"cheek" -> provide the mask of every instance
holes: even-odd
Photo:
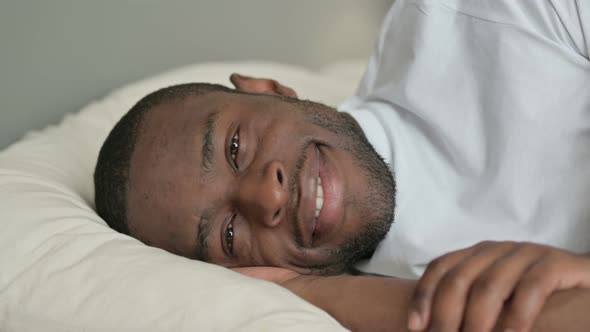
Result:
[[[285,123],[282,121],[273,121],[265,128],[260,131],[260,135],[257,142],[256,152],[261,162],[267,162],[273,160],[279,160],[287,166],[294,164],[300,156],[306,143],[310,141],[318,138],[318,133],[308,126],[304,126],[299,123]]]
[[[291,257],[296,254],[291,244],[293,242],[288,239],[288,230],[284,227],[273,229],[264,229],[255,227],[250,229],[249,241],[242,244],[243,248],[243,252],[249,256],[244,257],[244,265],[274,266],[286,266],[292,260]]]

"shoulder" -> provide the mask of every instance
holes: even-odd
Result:
[[[529,34],[537,38],[557,44],[589,59],[590,48],[588,39],[590,35],[590,2],[585,0],[530,0],[522,1],[506,0],[484,1],[460,0],[403,0],[399,7],[408,9],[412,7],[421,12],[425,17],[432,16],[462,17],[468,20],[471,26],[486,25],[507,26]]]

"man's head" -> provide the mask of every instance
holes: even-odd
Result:
[[[338,273],[372,253],[391,225],[395,200],[395,182],[387,166],[371,146],[353,118],[321,104],[297,99],[294,91],[271,80],[255,79],[234,75],[231,80],[238,89],[199,83],[173,86],[155,92],[143,98],[115,126],[101,149],[95,173],[97,211],[115,230],[132,235],[147,244],[184,256],[230,267],[245,266],[278,266],[304,273]]]

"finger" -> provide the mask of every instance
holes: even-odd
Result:
[[[234,73],[230,75],[230,81],[237,90],[253,93],[276,95],[292,97],[297,99],[297,94],[292,88],[282,85],[276,80],[265,78],[257,78]]]
[[[287,86],[280,84],[278,84],[277,89],[278,89],[280,93],[279,94],[284,96],[288,96],[294,98],[298,98],[298,96],[294,89],[291,88]]]
[[[246,79],[251,77],[242,74],[236,73],[232,73],[229,78],[231,83],[237,88],[237,81],[239,81],[241,79]]]
[[[440,257],[432,261],[427,267],[415,288],[409,310],[408,325],[408,329],[412,331],[420,331],[426,328],[430,319],[430,308],[433,295],[440,280],[448,271],[463,260],[468,254],[474,250],[474,246],[466,249],[460,250]]]
[[[440,281],[448,271],[464,260],[468,256],[477,250],[481,250],[484,244],[478,244],[478,245],[457,251],[451,253],[440,257],[432,261],[427,267],[419,281],[415,289],[410,307],[408,319],[408,329],[414,331],[423,330],[427,327],[430,320],[430,315],[433,296]]]
[[[463,320],[463,331],[467,332],[476,331],[490,331],[496,324],[498,318],[504,306],[505,301],[510,297],[524,272],[538,261],[542,256],[545,251],[539,251],[539,248],[526,244],[517,244],[512,249],[486,269],[477,279],[473,284],[470,290],[467,301],[465,314]]]
[[[470,290],[472,285],[487,268],[499,259],[514,249],[515,244],[510,242],[496,243],[492,245],[485,245],[470,255],[463,261],[445,275],[440,281],[435,293],[432,303],[431,312],[430,327],[437,331],[457,331],[461,327]]]
[[[561,271],[559,264],[553,264],[552,261],[539,261],[528,269],[516,286],[514,291],[512,300],[507,309],[506,315],[502,322],[503,330],[509,329],[515,331],[529,331],[546,301],[547,297],[554,291],[560,289],[559,284]]]

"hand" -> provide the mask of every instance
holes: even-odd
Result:
[[[502,242],[483,242],[474,246],[442,256],[430,263],[415,290],[408,318],[408,328],[413,331],[429,329],[437,331],[491,331],[494,327],[500,331],[529,331],[547,298],[555,291],[578,287],[590,288],[590,258],[547,246],[528,243]],[[502,320],[498,321],[501,312]]]
[[[278,82],[276,80],[264,78],[256,78],[235,73],[230,76],[230,80],[237,90],[252,93],[275,95],[297,98],[297,93],[293,89]]]

